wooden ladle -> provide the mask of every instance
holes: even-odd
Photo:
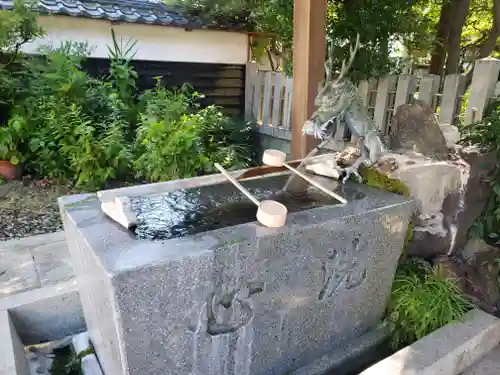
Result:
[[[280,150],[269,149],[264,152],[263,157],[263,163],[270,166],[277,166],[275,167],[283,166],[285,167],[306,181],[310,184],[344,204],[347,203],[347,200],[334,192],[328,189],[321,184],[287,164],[286,161],[286,154]]]
[[[114,200],[106,201],[101,203],[101,207],[103,212],[112,219],[127,229],[130,229],[136,226],[137,222],[137,218],[131,207],[130,198],[123,196],[117,196]]]
[[[265,200],[260,202],[246,189],[237,181],[219,164],[215,163],[214,165],[229,181],[258,207],[256,218],[261,224],[267,227],[281,227],[285,225],[288,210],[284,205],[276,201],[270,200]]]

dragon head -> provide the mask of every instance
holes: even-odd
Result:
[[[320,84],[315,101],[316,110],[303,126],[303,134],[310,135],[316,138],[321,139],[334,136],[334,132],[336,128],[335,122],[340,120],[343,114],[348,108],[353,99],[357,93],[357,89],[346,77],[346,76],[352,65],[360,44],[360,37],[358,33],[354,49],[350,46],[350,57],[347,64],[343,60],[341,70],[337,78],[332,79],[332,69],[333,63],[331,54],[325,64],[325,80]]]

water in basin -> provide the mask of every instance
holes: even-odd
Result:
[[[137,238],[142,239],[164,240],[256,221],[257,207],[229,182],[196,188],[180,190],[154,195],[132,198],[132,207],[137,216],[138,222],[135,232]],[[275,200],[285,205],[290,213],[326,206],[339,204],[338,201],[315,188],[310,187],[305,191],[297,193],[285,192],[281,190],[289,175],[280,175],[247,181],[242,183],[258,200]],[[352,189],[342,186],[342,193],[348,200],[359,199],[360,193]]]

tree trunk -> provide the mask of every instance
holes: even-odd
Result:
[[[429,70],[429,74],[442,75],[446,54],[445,43],[448,37],[450,27],[450,23],[452,20],[453,9],[451,0],[444,0],[441,9],[440,13],[440,17],[437,28],[436,32],[436,36],[434,41],[431,60]]]
[[[479,50],[479,54],[478,58],[482,58],[487,57],[493,52],[496,46],[498,38],[500,37],[500,0],[494,0],[492,10],[493,20],[493,24],[488,36],[487,40],[481,46]]]
[[[488,57],[495,49],[497,44],[497,41],[500,36],[500,0],[494,0],[492,10],[493,20],[493,24],[491,29],[488,34],[488,37],[484,43],[479,46],[479,50],[478,54],[477,59]],[[469,70],[466,76],[466,87],[468,88],[472,80],[474,64]]]
[[[453,2],[453,18],[450,22],[450,26],[448,36],[446,40],[446,49],[448,54],[446,62],[446,74],[455,74],[461,72],[460,66],[461,48],[461,38],[462,30],[466,20],[470,4],[470,0],[458,0]]]

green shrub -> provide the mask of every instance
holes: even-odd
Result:
[[[462,318],[472,306],[465,298],[456,284],[425,263],[414,260],[409,260],[399,265],[393,285],[386,319],[390,330],[391,346],[396,350],[408,345],[420,339],[441,327]]]
[[[235,125],[215,106],[201,108],[197,103],[199,95],[186,85],[178,90],[168,90],[160,85],[140,95],[137,91],[137,74],[131,63],[136,44],[132,41],[118,41],[112,30],[113,45],[109,46],[110,73],[101,79],[93,78],[82,69],[83,60],[91,51],[87,43],[66,42],[58,48],[42,47],[39,56],[25,57],[15,76],[7,74],[0,64],[0,79],[6,74],[15,94],[10,95],[12,105],[8,112],[9,122],[0,128],[0,157],[16,163],[23,162],[25,171],[35,176],[73,183],[78,186],[94,189],[101,187],[111,180],[125,180],[137,177],[157,181],[196,176],[213,170],[215,161],[227,167],[245,167],[250,160],[252,138],[250,128]],[[0,29],[0,48],[2,43]]]
[[[500,161],[500,98],[494,101],[489,107],[483,120],[479,122],[466,126],[462,130],[463,142],[469,144],[481,146],[484,150],[492,152],[496,154],[498,160]],[[500,169],[497,163],[497,167],[490,178],[493,193],[482,215],[474,224],[471,229],[470,234],[474,237],[484,238],[489,242],[500,244]]]
[[[34,175],[59,180],[70,181],[79,186],[98,188],[111,179],[123,178],[129,174],[132,161],[131,145],[126,136],[130,131],[130,124],[124,120],[125,112],[112,80],[108,82],[99,81],[91,77],[81,69],[82,60],[89,50],[85,43],[67,43],[56,49],[44,48],[45,56],[32,58],[28,63],[28,72],[24,78],[27,93],[23,99],[19,100],[12,113],[12,118],[29,136],[18,144],[26,157],[26,169]]]
[[[145,105],[139,116],[139,122],[136,141],[136,150],[138,157],[134,164],[138,175],[150,181],[162,181],[174,179],[191,177],[213,171],[213,164],[217,162],[228,167],[244,167],[250,160],[250,151],[248,147],[233,142],[238,130],[221,112],[216,106],[210,106],[200,109],[196,104],[197,93],[192,91],[189,86],[184,86],[179,90],[169,91],[158,84],[156,88],[145,93],[144,97]],[[241,133],[247,131],[250,129],[242,129]]]

